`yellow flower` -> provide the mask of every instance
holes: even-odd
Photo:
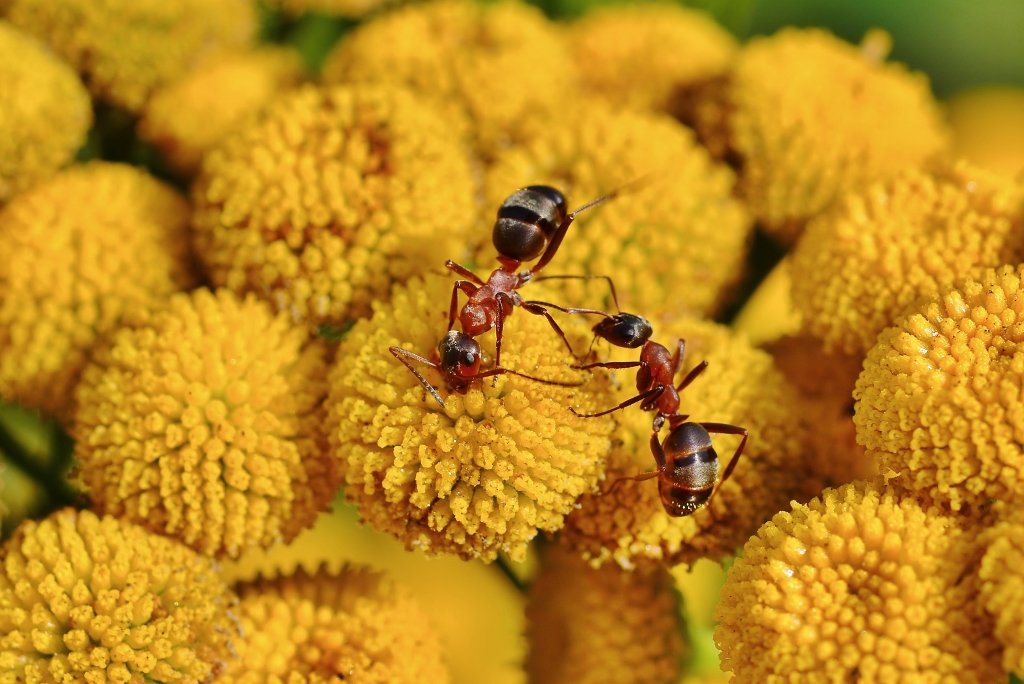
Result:
[[[470,137],[486,155],[507,144],[509,139],[521,139],[557,111],[573,105],[570,94],[574,85],[571,58],[558,30],[535,8],[519,2],[478,3],[467,0],[442,0],[402,8],[376,18],[349,33],[325,62],[323,72],[326,82],[360,81],[404,84],[443,108],[452,130]]]
[[[954,138],[954,148],[956,152],[975,162],[1011,178],[1019,176],[1024,170],[1024,88],[990,86],[976,88],[957,94],[948,104],[948,111]]]
[[[323,568],[311,575],[300,569],[292,575],[259,579],[237,586],[241,598],[237,613],[242,638],[235,643],[237,657],[218,681],[242,684],[324,684],[341,680],[372,684],[442,684],[450,679],[442,661],[440,640],[421,606],[406,591],[375,571],[353,565],[334,572]]]
[[[874,344],[878,334],[912,303],[923,297],[932,297],[961,277],[979,273],[981,269],[1024,260],[1024,219],[1021,189],[1000,177],[962,162],[930,169],[908,171],[891,180],[874,184],[860,192],[848,195],[811,223],[792,256],[794,303],[803,316],[805,328],[829,348],[860,356]]]
[[[569,42],[584,88],[591,92],[602,95],[614,104],[668,111],[681,90],[721,74],[725,71],[737,48],[735,38],[703,13],[673,4],[653,3],[597,8],[569,27]]]
[[[610,566],[595,571],[577,557],[561,549],[552,548],[544,556],[541,568],[531,587],[526,612],[529,649],[525,667],[530,681],[535,684],[572,682],[576,684],[632,684],[673,682],[679,679],[686,648],[682,636],[683,628],[678,594],[671,576],[665,568],[653,568],[648,571],[626,572]]]
[[[371,302],[386,296],[391,284],[405,280],[428,264],[442,264],[446,257],[458,257],[475,214],[468,156],[448,134],[445,120],[432,107],[406,91],[392,86],[360,85],[321,89],[305,87],[279,99],[205,156],[201,174],[194,187],[196,246],[215,284],[240,292],[254,292],[297,320],[335,324],[368,314]]]
[[[732,553],[767,519],[805,487],[807,430],[800,398],[778,370],[767,353],[754,348],[722,326],[703,321],[683,319],[669,326],[655,324],[655,339],[675,351],[674,341],[682,337],[686,342],[685,363],[677,375],[677,382],[702,359],[709,362],[708,368],[681,395],[680,413],[691,413],[691,421],[728,423],[749,429],[749,440],[735,470],[709,506],[685,517],[671,517],[664,511],[655,480],[622,482],[607,494],[583,497],[580,508],[567,519],[561,541],[578,550],[596,566],[612,560],[625,568],[653,561],[671,565],[707,557],[717,560]],[[608,492],[619,477],[655,470],[656,464],[649,445],[652,415],[634,405],[617,414],[621,423],[609,461],[603,489]],[[739,437],[712,434],[720,474],[725,469],[739,443]],[[619,371],[620,395],[602,409],[635,395],[634,370]],[[669,434],[667,425],[661,433],[660,442]],[[630,358],[620,354],[614,359]]]
[[[272,7],[279,7],[292,14],[298,14],[306,12],[317,12],[355,18],[364,16],[382,7],[392,4],[397,0],[267,0],[267,4]]]
[[[786,29],[771,37],[752,40],[742,49],[726,83],[711,87],[708,97],[722,99],[719,106],[708,109],[713,115],[726,117],[696,124],[710,138],[709,145],[737,162],[741,170],[737,189],[759,221],[774,237],[794,243],[806,220],[823,210],[841,193],[916,166],[947,144],[939,112],[923,76],[883,61],[888,48],[889,36],[876,31],[868,34],[859,50],[820,30]]]
[[[1003,519],[982,533],[981,542],[986,549],[978,573],[981,581],[980,596],[982,604],[995,621],[995,635],[1004,647],[1003,666],[1010,672],[1024,673],[1024,577],[1021,570],[1024,566],[1024,518],[1017,508],[1000,507]]]
[[[568,369],[572,360],[559,338],[542,318],[520,310],[506,322],[500,365],[532,376],[562,382],[588,382],[580,387],[553,386],[506,374],[481,380],[464,395],[446,389],[438,372],[424,366],[419,369],[447,398],[443,412],[412,374],[387,351],[393,344],[429,358],[446,330],[451,288],[450,280],[432,275],[395,288],[388,304],[375,304],[374,318],[358,322],[340,346],[329,380],[328,423],[330,442],[345,471],[346,495],[369,524],[402,540],[409,547],[493,560],[499,550],[521,561],[529,541],[540,531],[556,531],[579,497],[596,486],[610,446],[611,418],[578,419],[569,412],[570,405],[591,412],[613,400],[603,378]],[[590,339],[579,321],[567,320],[564,325],[576,349],[583,350]],[[494,333],[480,337],[485,369],[494,364]],[[532,296],[544,297],[544,290],[531,283]]]
[[[67,418],[72,388],[95,340],[115,326],[125,309],[133,305],[155,301],[193,284],[186,231],[190,212],[186,201],[168,187],[133,167],[104,163],[95,163],[63,171],[53,178],[15,197],[0,212],[0,323],[0,397]]]
[[[51,175],[61,166],[68,162],[83,143],[92,121],[92,111],[88,93],[73,71],[36,40],[11,27],[9,23],[0,20],[0,53],[5,57],[0,62],[0,89],[5,103],[0,112],[0,206],[12,195]]]
[[[149,681],[194,683],[206,682],[225,665],[236,628],[227,614],[235,599],[210,562],[179,544],[112,517],[100,518],[90,512],[62,509],[41,522],[24,522],[0,550],[4,561],[0,569],[0,671],[5,672],[5,681],[46,682],[134,682]]]
[[[551,184],[565,193],[574,208],[605,193],[622,188],[624,194],[578,217],[549,269],[556,273],[601,274],[614,278],[622,307],[650,317],[714,312],[724,300],[729,286],[741,277],[752,223],[740,204],[730,196],[734,178],[727,168],[712,161],[684,127],[662,115],[614,111],[595,102],[574,110],[523,145],[501,152],[486,177],[488,205],[496,208],[511,189],[526,182]],[[575,306],[595,306],[614,311],[605,282],[595,281],[591,288],[576,281],[552,281],[549,285]],[[490,244],[480,253],[493,254]]]
[[[175,294],[165,305],[130,314],[85,369],[76,391],[76,410],[73,432],[81,477],[98,509],[176,538],[204,554],[236,556],[245,548],[290,540],[328,505],[340,481],[339,469],[326,452],[322,426],[327,364],[323,345],[310,342],[304,329],[292,327],[282,314],[274,318],[266,304],[251,297],[241,300],[228,291]]]
[[[248,115],[261,109],[284,90],[298,83],[301,75],[301,66],[298,54],[286,48],[267,47],[258,50],[230,54],[211,61],[180,79],[156,91],[146,104],[138,125],[138,134],[159,148],[168,162],[178,171],[190,176],[197,170],[204,154],[236,127]]]
[[[1024,356],[1021,352],[1024,293],[1021,284],[1024,267],[1007,267],[987,271],[977,280],[967,280],[918,305],[914,311],[883,332],[866,359],[854,392],[857,439],[878,462],[881,473],[897,487],[953,508],[977,509],[992,500],[1024,501],[1024,406],[1019,388],[1024,381]]]
[[[999,666],[1000,649],[991,634],[991,624],[976,602],[976,585],[964,577],[972,561],[972,531],[958,527],[958,520],[933,510],[927,511],[914,501],[858,484],[825,491],[820,498],[778,514],[750,539],[728,575],[717,614],[720,622],[715,635],[726,669],[732,671],[737,681],[826,683],[856,681],[875,682],[934,681],[987,684],[1006,679]]]

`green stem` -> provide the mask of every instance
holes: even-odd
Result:
[[[40,466],[32,456],[10,432],[4,424],[0,421],[0,451],[5,455],[6,459],[32,479],[42,485],[47,494],[50,503],[54,509],[77,504],[79,499],[78,493],[71,487],[60,472],[50,472]]]

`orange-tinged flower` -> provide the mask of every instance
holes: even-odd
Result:
[[[246,116],[256,112],[299,81],[302,72],[299,54],[287,48],[266,47],[258,50],[228,54],[212,60],[155,92],[146,104],[138,125],[138,136],[153,143],[176,170],[189,176],[196,172],[205,153],[240,124]]]
[[[469,161],[461,146],[447,134],[447,123],[432,106],[398,86],[354,85],[322,89],[308,86],[281,97],[208,154],[194,188],[196,248],[215,284],[240,292],[254,292],[297,320],[335,324],[369,314],[371,302],[385,297],[392,283],[403,281],[424,268],[460,254],[475,213]]]
[[[529,649],[525,667],[530,681],[536,684],[572,682],[582,684],[614,682],[624,684],[677,682],[682,670],[682,660],[686,652],[678,593],[670,573],[664,567],[628,573],[612,565],[593,570],[577,557],[562,549],[552,548],[543,557],[541,568],[531,587],[526,612]]]
[[[312,574],[300,569],[292,575],[259,579],[237,586],[241,599],[236,613],[242,638],[235,642],[237,657],[218,681],[241,684],[323,684],[341,680],[363,684],[443,684],[450,679],[443,663],[440,640],[423,609],[408,592],[377,572],[358,566],[348,566],[336,572],[323,568]]]
[[[0,206],[12,195],[51,175],[61,166],[68,162],[83,143],[92,121],[92,110],[88,94],[73,70],[54,56],[38,41],[14,28],[7,21],[0,21],[0,53],[5,57],[0,63],[0,92],[4,93],[4,106],[0,110],[0,197]]]
[[[244,0],[179,0],[172,2],[157,0],[110,0],[103,2],[88,0],[4,0],[4,13],[10,22],[41,39],[79,71],[94,96],[135,112],[139,111],[154,89],[186,73],[202,60],[223,51],[245,45],[254,39],[256,20],[253,4]]]
[[[854,392],[857,439],[877,461],[881,473],[896,487],[951,508],[979,510],[992,499],[1024,502],[1024,409],[1020,389],[1024,381],[1024,356],[1020,347],[1024,338],[1021,315],[1024,310],[1023,266],[1006,266],[965,281],[916,306],[914,311],[883,332],[868,355]]]
[[[974,162],[1011,178],[1018,177],[1024,170],[1024,88],[1004,86],[977,87],[959,93],[948,102],[947,110],[953,134],[953,150]]]
[[[338,468],[326,451],[322,426],[327,364],[324,346],[252,296],[243,300],[226,291],[174,295],[165,305],[131,313],[111,336],[110,344],[99,348],[76,389],[76,410],[73,431],[80,474],[97,508],[172,537],[208,555],[237,556],[244,548],[290,540],[327,506],[341,480]]]
[[[439,374],[423,365],[419,370],[447,397],[443,412],[414,376],[387,351],[394,344],[429,358],[445,330],[452,283],[434,274],[394,289],[389,303],[375,303],[373,318],[358,322],[343,340],[329,378],[328,423],[330,443],[345,472],[345,494],[369,524],[402,540],[410,547],[491,560],[502,550],[518,561],[525,555],[527,544],[540,531],[557,531],[582,494],[594,489],[602,473],[613,419],[576,419],[568,410],[574,404],[586,412],[613,401],[604,379],[569,369],[573,360],[558,337],[541,317],[518,311],[505,324],[500,365],[532,376],[560,382],[587,383],[578,387],[555,386],[505,374],[478,382],[465,395],[447,391]],[[564,326],[576,348],[582,349],[590,339],[579,321],[568,320]],[[485,370],[494,362],[494,335],[481,336]],[[544,290],[531,283],[534,296],[543,296]]]
[[[0,670],[5,681],[44,682],[134,682],[149,681],[195,683],[210,681],[228,659],[236,628],[228,612],[236,600],[211,563],[182,545],[111,517],[98,517],[91,512],[64,509],[39,522],[24,522],[0,550]]]
[[[820,498],[778,514],[751,538],[729,573],[717,613],[720,622],[715,635],[726,668],[740,681],[786,682],[905,681],[942,681],[985,684],[1006,678],[999,665],[1000,647],[991,634],[991,624],[977,603],[977,586],[966,576],[975,555],[971,549],[974,531],[960,527],[961,520],[923,507],[912,498],[901,498],[860,483],[825,491]]]
[[[1009,510],[1004,506],[999,506],[1000,520],[983,532],[980,538],[985,550],[978,573],[981,582],[980,597],[982,604],[995,621],[995,635],[1004,647],[1003,666],[1009,671],[1017,673],[1024,672],[1024,574],[1024,517],[1017,508]]]
[[[809,225],[792,258],[794,303],[802,315],[806,331],[824,341],[826,348],[862,356],[874,343],[878,334],[914,301],[933,296],[956,280],[1002,264],[1024,260],[1024,194],[1019,187],[990,172],[961,162],[938,165],[929,170],[910,170],[893,179],[871,185],[863,191],[847,195]]]
[[[187,236],[188,203],[168,186],[129,166],[97,162],[65,171],[11,200],[0,212],[0,322],[0,397],[67,419],[72,389],[91,349],[99,337],[113,328],[127,308],[156,301],[193,283]]]

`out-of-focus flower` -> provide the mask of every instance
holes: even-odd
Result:
[[[854,390],[857,439],[877,461],[881,473],[897,487],[958,510],[982,507],[991,499],[1024,502],[1024,409],[1020,389],[1024,379],[1021,318],[1024,311],[1023,266],[1006,266],[958,284],[925,303],[884,331],[867,356]]]
[[[103,2],[88,0],[3,0],[2,7],[8,20],[20,28],[40,38],[78,70],[94,96],[138,113],[154,89],[185,74],[202,60],[223,51],[250,43],[256,32],[254,5],[246,0],[110,0]]]
[[[262,578],[236,587],[241,598],[237,613],[242,638],[235,643],[237,657],[218,681],[242,684],[276,683],[309,684],[341,680],[369,684],[417,684],[450,681],[443,663],[440,641],[425,612],[409,593],[377,572],[351,565],[336,572],[323,568],[311,575],[300,568],[295,574],[270,579]]]
[[[680,677],[685,648],[679,598],[670,573],[664,567],[628,573],[610,565],[595,571],[566,550],[552,548],[544,556],[540,570],[531,587],[526,612],[529,650],[525,666],[531,683],[538,684],[570,682],[584,684],[613,682],[625,684],[674,682]]]
[[[463,251],[467,229],[476,217],[469,161],[461,146],[448,135],[446,122],[432,106],[395,86],[357,85],[320,89],[308,86],[279,99],[205,156],[194,190],[196,247],[214,283],[239,292],[254,292],[297,320],[338,325],[347,317],[367,316],[372,302],[386,296],[391,285]]]
[[[98,509],[176,538],[207,555],[235,556],[245,548],[290,540],[327,506],[340,482],[340,472],[326,451],[322,427],[327,365],[323,345],[310,342],[304,329],[291,326],[284,315],[274,316],[266,304],[251,297],[241,300],[228,291],[197,291],[172,297],[165,305],[129,314],[85,369],[77,389],[73,431],[80,474]]]
[[[597,8],[569,28],[569,42],[584,88],[603,96],[616,105],[668,111],[680,90],[699,82],[714,78],[724,73],[737,48],[735,39],[704,13],[669,3],[646,3]]]
[[[755,291],[748,297],[741,310],[732,321],[731,326],[735,331],[743,335],[754,344],[760,346],[787,336],[799,334],[802,323],[799,314],[794,308],[791,295],[792,286],[791,259],[787,256],[780,261],[758,285]]]
[[[278,7],[292,14],[298,14],[306,12],[316,12],[354,18],[361,17],[390,4],[394,4],[397,0],[267,0],[267,4],[272,7]]]
[[[0,54],[5,55],[0,62],[0,91],[3,95],[4,106],[0,110],[0,206],[12,195],[53,174],[59,167],[68,162],[83,143],[92,120],[92,111],[88,93],[73,71],[35,39],[15,29],[5,21],[0,21]]]
[[[728,575],[717,614],[716,641],[722,653],[723,665],[739,681],[798,682],[895,681],[947,681],[986,684],[1005,678],[998,663],[1001,650],[991,633],[992,625],[977,603],[977,585],[965,576],[975,555],[971,549],[973,531],[957,527],[957,519],[860,483],[825,491],[820,498],[778,514],[750,539]]]
[[[518,2],[478,3],[467,0],[444,0],[405,7],[372,20],[349,33],[324,63],[323,74],[327,82],[359,81],[403,84],[435,102],[445,112],[449,126],[444,135],[460,132],[489,156],[512,140],[520,140],[560,110],[572,105],[567,100],[575,85],[571,59],[561,34],[536,8]]]
[[[7,681],[44,682],[123,682],[148,681],[197,683],[209,681],[230,657],[230,644],[236,629],[227,612],[236,599],[209,561],[179,544],[112,517],[100,518],[90,512],[65,509],[40,522],[26,521],[0,549],[4,561],[0,569],[0,668]]]
[[[172,189],[133,167],[104,163],[95,163],[63,171],[53,178],[13,198],[0,212],[0,315],[0,396],[66,419],[73,386],[96,339],[114,327],[127,307],[155,301],[192,284],[193,278],[188,250],[188,203]]]
[[[532,376],[560,382],[585,382],[579,387],[554,386],[506,374],[482,380],[463,395],[446,390],[440,374],[424,366],[419,369],[447,398],[444,411],[388,349],[393,344],[430,358],[446,328],[452,283],[434,275],[395,288],[388,304],[374,303],[374,316],[355,325],[342,343],[329,378],[328,421],[330,444],[345,469],[346,495],[370,525],[428,553],[447,552],[491,561],[502,550],[518,561],[525,555],[527,543],[540,531],[557,531],[580,496],[596,487],[610,446],[611,418],[587,419],[572,416],[569,406],[588,412],[614,401],[605,379],[569,369],[572,358],[543,318],[519,311],[505,323],[501,366]],[[563,327],[578,350],[590,342],[580,322],[567,319]],[[479,338],[484,353],[483,370],[494,363],[494,335],[489,333]],[[531,283],[533,294],[543,298],[544,290]]]
[[[890,38],[881,32],[870,32],[858,49],[821,30],[786,29],[771,37],[751,40],[740,53],[726,81],[711,86],[706,96],[719,101],[714,107],[697,102],[708,118],[694,122],[711,148],[739,165],[738,191],[762,226],[784,242],[795,242],[806,221],[824,209],[840,194],[916,166],[947,144],[940,114],[923,76],[909,72],[901,65],[883,63]]]
[[[1002,87],[980,87],[960,93],[949,102],[947,107],[953,133],[955,151],[972,161],[1011,178],[1018,176],[1024,171],[1024,88]]]
[[[734,175],[723,165],[717,164],[695,143],[686,128],[662,115],[634,112],[617,112],[596,102],[571,113],[524,144],[501,153],[487,175],[486,194],[489,206],[497,207],[510,190],[525,182],[550,184],[567,194],[573,208],[608,192],[621,190],[623,194],[578,217],[549,268],[552,272],[609,275],[615,280],[622,307],[650,317],[714,312],[723,301],[729,286],[741,277],[752,223],[741,205],[731,197]],[[576,306],[596,306],[615,311],[606,284],[599,280],[586,285],[578,281],[552,281],[547,284]],[[481,253],[493,253],[489,244]]]
[[[704,321],[683,319],[669,326],[655,325],[657,340],[674,350],[673,339],[686,338],[686,359],[676,381],[703,359],[709,361],[708,369],[682,393],[679,412],[691,414],[691,421],[728,423],[749,429],[749,441],[733,473],[707,507],[687,517],[671,517],[665,512],[654,480],[622,482],[607,494],[584,496],[580,508],[569,517],[560,539],[597,565],[613,560],[624,568],[651,561],[669,564],[693,562],[702,557],[718,559],[734,552],[760,525],[804,488],[807,429],[799,396],[773,364],[772,358],[721,326]],[[655,470],[656,464],[649,446],[652,416],[632,405],[618,414],[621,422],[609,460],[603,489],[608,492],[617,478]],[[712,434],[721,475],[739,443],[739,436]],[[629,371],[619,371],[622,384],[618,397],[602,409],[637,394]],[[666,425],[658,441],[663,441],[669,432]],[[619,354],[615,360],[629,358]]]
[[[159,148],[168,162],[178,171],[190,175],[198,169],[203,155],[243,121],[244,117],[261,109],[284,90],[298,83],[302,70],[298,53],[286,48],[267,47],[258,50],[231,54],[213,60],[180,79],[156,91],[146,104],[138,125],[138,134]]]
[[[1005,669],[1017,673],[1024,673],[1024,577],[1021,570],[1024,566],[1024,517],[1017,506],[1009,510],[1000,506],[1003,519],[984,531],[980,537],[985,550],[978,574],[981,582],[980,597],[982,604],[995,621],[995,635],[1005,648],[1002,661]]]
[[[792,257],[794,303],[803,316],[805,329],[825,343],[826,349],[835,349],[861,356],[874,344],[878,334],[912,303],[923,297],[931,297],[960,278],[978,273],[983,269],[1024,260],[1024,216],[1021,189],[999,176],[962,162],[925,171],[913,170],[844,198],[810,224]]]

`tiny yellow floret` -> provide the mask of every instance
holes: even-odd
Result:
[[[1024,574],[1024,517],[1018,508],[1009,511],[1005,506],[999,509],[1000,514],[998,522],[982,533],[980,539],[985,551],[978,574],[981,581],[980,597],[982,604],[995,621],[995,635],[1004,647],[1003,665],[1009,672],[1024,673]]]
[[[291,14],[300,14],[308,12],[314,12],[351,18],[359,18],[388,5],[393,4],[398,0],[267,0],[268,6],[280,8]]]

